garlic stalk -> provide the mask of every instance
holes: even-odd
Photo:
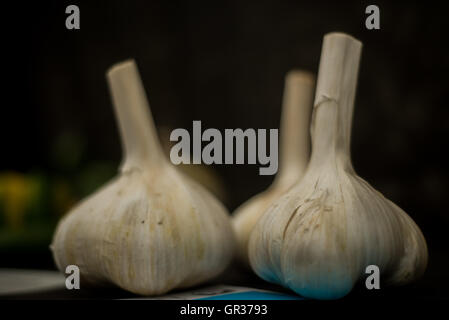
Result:
[[[280,165],[278,172],[274,181],[268,189],[261,193],[256,195],[241,205],[235,212],[232,219],[237,241],[237,250],[238,258],[242,264],[249,267],[248,252],[248,243],[250,234],[255,224],[266,209],[295,183],[302,177],[309,159],[310,147],[309,127],[310,117],[313,101],[314,77],[311,73],[293,70],[286,75],[280,129],[281,130]]]
[[[303,178],[267,210],[253,230],[249,245],[249,254],[251,266],[258,275],[267,281],[280,284],[306,297],[321,299],[332,299],[345,296],[364,275],[367,265],[377,265],[381,273],[381,279],[394,284],[407,283],[423,273],[427,263],[427,246],[421,231],[408,215],[397,206],[356,175],[350,160],[350,134],[359,62],[362,44],[350,36],[339,33],[331,33],[324,37],[311,126],[312,152],[310,161]]]
[[[145,295],[162,294],[172,289],[191,286],[210,279],[223,271],[232,258],[234,245],[233,231],[227,211],[215,198],[198,184],[183,175],[165,158],[157,137],[148,103],[135,63],[131,60],[113,66],[108,72],[107,76],[119,125],[125,156],[118,176],[79,204],[62,219],[56,229],[52,246],[55,261],[60,270],[64,271],[67,265],[77,265],[84,281],[92,283],[111,283],[134,293]]]

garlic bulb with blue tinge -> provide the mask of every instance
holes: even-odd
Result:
[[[331,33],[324,37],[311,126],[312,150],[310,162],[302,179],[272,205],[262,216],[252,232],[249,245],[250,262],[254,271],[265,280],[285,286],[306,297],[321,299],[333,299],[342,297],[349,293],[357,281],[361,280],[368,265],[377,265],[381,273],[381,279],[391,284],[402,284],[413,280],[424,272],[427,262],[427,248],[425,240],[419,228],[405,212],[373,188],[355,173],[350,158],[350,132],[359,63],[362,45],[358,40],[341,33]]]

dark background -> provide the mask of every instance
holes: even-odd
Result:
[[[204,128],[278,128],[284,76],[290,69],[299,68],[317,72],[323,35],[332,31],[343,31],[361,40],[364,44],[352,131],[352,159],[357,173],[407,212],[421,228],[428,242],[430,257],[428,270],[420,283],[430,289],[448,282],[445,273],[449,268],[447,244],[449,179],[447,170],[448,158],[449,117],[448,94],[449,55],[447,44],[449,37],[448,8],[442,2],[328,1],[231,1],[220,3],[213,1],[43,1],[38,3],[2,4],[3,53],[7,55],[3,64],[0,171],[13,171],[25,174],[36,169],[50,176],[67,174],[54,161],[55,140],[66,132],[75,134],[85,150],[82,157],[69,172],[76,175],[77,167],[87,163],[107,161],[118,167],[121,154],[120,143],[104,74],[112,64],[131,57],[136,59],[150,102],[156,124],[191,129],[193,120],[201,120]],[[231,211],[251,196],[263,190],[271,183],[272,177],[258,175],[258,165],[222,165],[213,167],[223,180],[228,192],[227,206]],[[48,249],[32,257],[12,252],[0,258],[0,267],[54,268]],[[378,4],[381,15],[381,30],[365,29],[365,9],[368,4]],[[65,7],[70,4],[78,5],[81,12],[81,30],[65,29]]]

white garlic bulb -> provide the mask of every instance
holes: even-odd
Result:
[[[388,283],[401,284],[413,280],[424,272],[427,262],[427,246],[421,231],[407,214],[355,174],[350,158],[350,133],[359,62],[362,44],[355,39],[342,33],[331,33],[324,37],[311,126],[312,152],[310,161],[302,180],[271,206],[258,222],[251,235],[249,246],[250,263],[255,272],[265,280],[283,285],[306,297],[322,299],[334,299],[346,295],[365,274],[365,269],[369,264],[378,266],[382,279]]]
[[[234,212],[232,221],[236,236],[237,242],[237,250],[238,258],[243,266],[249,266],[248,251],[248,245],[250,234],[256,223],[265,210],[303,176],[309,158],[310,150],[309,123],[313,101],[314,76],[307,72],[293,70],[286,75],[281,120],[281,152],[280,159],[281,163],[275,179],[270,187],[262,193],[256,195],[244,203]]]
[[[134,61],[126,61],[111,68],[107,74],[125,153],[119,176],[83,201],[67,214],[58,225],[54,237],[52,247],[54,258],[59,269],[64,271],[67,265],[78,265],[83,280],[92,283],[111,283],[134,293],[145,295],[162,294],[174,288],[191,286],[212,278],[224,270],[233,256],[234,238],[229,216],[225,208],[208,192],[198,184],[181,174],[164,156],[158,140],[144,90]]]

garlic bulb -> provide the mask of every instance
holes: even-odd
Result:
[[[286,75],[281,121],[281,154],[280,159],[281,163],[276,178],[270,187],[265,191],[253,197],[240,206],[234,213],[232,221],[236,236],[238,258],[243,265],[249,266],[248,253],[248,243],[250,234],[254,226],[262,214],[268,207],[291,187],[295,183],[302,177],[309,159],[310,148],[309,125],[310,117],[313,101],[314,77],[312,74],[300,71],[291,71]]]
[[[111,68],[107,74],[124,148],[125,157],[118,176],[106,185],[83,201],[67,214],[58,225],[54,237],[52,247],[54,258],[59,269],[64,271],[67,265],[78,265],[83,280],[92,283],[112,283],[131,292],[144,295],[162,294],[174,288],[191,286],[212,278],[223,271],[232,258],[234,245],[233,232],[227,210],[201,186],[180,173],[164,156],[158,140],[144,90],[134,61],[126,61]]]
[[[413,280],[424,272],[427,262],[427,249],[425,239],[417,226],[407,214],[355,174],[350,158],[350,132],[361,47],[361,43],[348,35],[332,32],[324,38],[311,127],[312,143],[311,159],[302,180],[292,188],[269,208],[256,225],[251,235],[249,246],[250,263],[255,272],[265,280],[285,286],[306,297],[322,299],[334,299],[346,295],[365,274],[365,269],[369,264],[378,266],[382,279],[394,284],[401,284]]]

